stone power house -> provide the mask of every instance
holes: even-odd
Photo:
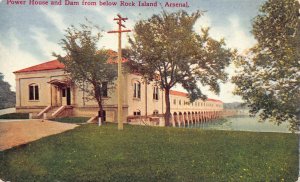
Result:
[[[71,82],[64,71],[64,65],[56,60],[51,61],[23,69],[14,72],[16,79],[16,108],[17,112],[22,112],[33,113],[33,117],[38,118],[46,117],[49,118],[65,116],[81,116],[92,117],[97,116],[98,110],[97,103],[93,100],[89,100],[85,99],[87,94]],[[163,112],[165,114],[164,91],[158,88],[154,83],[146,84],[142,81],[141,75],[127,73],[124,77],[123,90],[123,122],[137,122],[146,121],[150,123],[156,121],[156,124],[164,125]],[[218,100],[210,99],[204,101],[200,100],[190,103],[186,93],[175,91],[170,92],[171,111],[172,117],[171,121],[173,125],[186,125],[195,122],[205,122],[211,119],[221,116],[223,109],[223,102]],[[104,111],[106,121],[113,122],[117,122],[117,94],[116,90],[107,91],[104,103]]]

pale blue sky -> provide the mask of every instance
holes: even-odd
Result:
[[[94,7],[87,7],[79,6],[75,7],[67,6],[7,6],[7,0],[0,0],[0,70],[4,75],[6,80],[12,85],[12,89],[15,90],[15,83],[13,71],[27,67],[53,59],[52,52],[63,53],[58,43],[63,37],[64,33],[64,29],[71,25],[77,25],[84,22],[85,17],[101,27],[105,32],[116,28],[116,23],[112,20],[118,13],[129,18],[129,21],[125,23],[129,29],[133,28],[135,22],[141,19],[147,18],[154,14],[158,13],[163,9],[160,7],[147,8],[143,7],[102,7],[98,6]],[[205,11],[204,16],[199,19],[195,26],[195,30],[199,30],[200,27],[211,27],[211,35],[215,38],[219,39],[224,37],[228,47],[238,49],[241,53],[246,49],[250,48],[255,42],[251,33],[251,21],[258,13],[259,7],[263,4],[264,0],[186,0],[190,3],[190,8],[182,8],[189,12],[193,12],[199,9]],[[240,101],[240,98],[231,94],[233,87],[231,84],[222,85],[221,92],[219,96],[214,95],[210,92],[206,92],[209,97],[219,99],[225,102]],[[114,49],[117,47],[117,38],[115,35],[103,33],[103,38],[99,46]],[[179,10],[172,8],[163,8],[168,11],[174,11]],[[234,67],[228,69],[229,73],[234,73]],[[128,45],[124,36],[124,46]],[[158,0],[163,4],[167,0]],[[176,2],[186,2],[182,0]]]

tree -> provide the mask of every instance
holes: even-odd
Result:
[[[0,109],[2,109],[10,107],[14,107],[15,105],[16,98],[15,97],[15,92],[13,92],[11,91],[9,83],[4,81],[4,77],[2,73],[0,73]]]
[[[166,125],[169,125],[170,111],[170,100],[169,96],[171,88],[180,83],[188,93],[190,101],[192,102],[199,98],[206,99],[206,95],[202,93],[199,86],[199,82],[203,85],[208,85],[212,91],[218,94],[220,90],[219,85],[220,81],[226,81],[227,75],[224,71],[225,67],[229,64],[233,54],[230,50],[224,48],[225,44],[224,40],[219,41],[212,39],[209,35],[209,29],[203,29],[197,34],[193,29],[195,23],[202,13],[198,11],[190,15],[184,11],[169,13],[165,11],[158,15],[153,15],[151,18],[137,22],[134,28],[134,33],[133,37],[128,39],[131,45],[130,64],[132,69],[142,74],[146,80],[156,81],[165,92],[166,111],[165,116]]]
[[[300,105],[300,56],[300,41],[299,2],[296,0],[268,0],[260,9],[259,15],[254,19],[252,32],[258,42],[249,52],[246,56],[242,57],[236,63],[239,68],[237,75],[233,77],[233,81],[237,86],[235,94],[242,96],[249,106],[253,115],[259,113],[261,120],[269,119],[278,124],[287,121],[291,122],[291,126],[294,130],[299,123]]]
[[[61,44],[64,51],[66,51],[66,56],[58,55],[54,53],[54,56],[61,62],[65,65],[65,70],[68,74],[72,81],[82,90],[87,93],[89,97],[87,99],[91,98],[97,102],[102,120],[102,122],[104,118],[103,114],[103,97],[107,97],[107,90],[114,87],[114,81],[117,77],[116,66],[113,62],[115,58],[115,55],[113,51],[101,49],[100,51],[97,47],[97,44],[101,37],[99,30],[97,33],[93,33],[94,29],[98,30],[98,26],[80,24],[80,29],[78,29],[74,26],[69,27],[66,31],[65,39],[62,39]]]

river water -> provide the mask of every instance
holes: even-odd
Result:
[[[209,122],[210,123],[200,124],[196,124],[188,126],[185,127],[190,128],[199,128],[213,130],[222,130],[243,131],[264,132],[274,132],[287,133],[291,133],[291,131],[289,131],[289,123],[282,123],[282,124],[278,126],[275,124],[271,122],[267,121],[263,122],[259,122],[259,119],[256,117],[242,116],[238,116],[240,117],[228,117],[221,120],[217,120]]]

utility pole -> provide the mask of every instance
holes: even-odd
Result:
[[[121,36],[123,32],[131,32],[131,30],[122,30],[122,26],[123,28],[127,28],[122,24],[122,20],[124,22],[129,19],[127,18],[120,17],[122,16],[118,14],[118,18],[114,18],[114,21],[117,21],[118,26],[118,30],[114,31],[110,31],[107,33],[118,33],[118,77],[117,82],[118,88],[117,86],[118,98],[118,130],[123,130],[123,120],[122,122],[123,111],[122,90],[122,56],[121,37],[123,36]]]

